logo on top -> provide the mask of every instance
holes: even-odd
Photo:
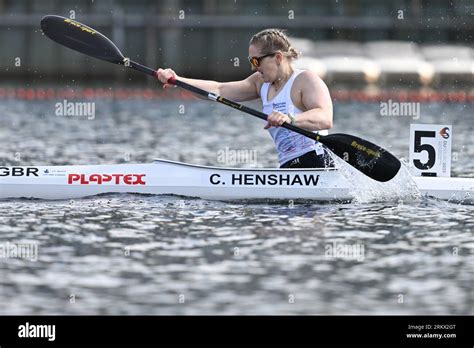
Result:
[[[450,131],[449,127],[445,127],[441,129],[439,133],[444,139],[448,139],[450,136]]]

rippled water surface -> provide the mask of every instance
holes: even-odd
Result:
[[[323,204],[304,202],[242,203],[217,202],[179,197],[146,196],[126,194],[102,196],[74,201],[52,201],[9,200],[0,202],[0,241],[2,246],[22,243],[37,246],[37,259],[0,258],[0,314],[473,314],[474,224],[474,206],[456,204],[429,199],[393,199],[382,202]],[[0,105],[0,165],[88,164],[148,162],[157,157],[197,164],[228,165],[219,162],[219,151],[227,149],[256,149],[258,161],[248,164],[238,162],[233,166],[275,167],[276,158],[270,136],[262,130],[263,123],[239,112],[205,102],[97,102],[95,120],[54,116],[54,103],[5,100]],[[371,140],[389,149],[399,157],[408,157],[409,118],[380,118],[378,104],[336,104],[335,132],[351,133]],[[453,151],[457,153],[451,175],[474,177],[473,105],[457,104],[421,105],[421,123],[446,123],[454,126]]]

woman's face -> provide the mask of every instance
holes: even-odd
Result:
[[[262,75],[264,82],[274,82],[277,77],[278,67],[277,63],[278,55],[273,55],[264,58],[260,60],[260,66],[256,67],[252,65],[252,70],[257,71]],[[260,48],[255,45],[249,45],[249,57],[260,57],[268,53],[273,53],[271,52],[262,52]]]

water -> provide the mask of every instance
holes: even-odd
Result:
[[[347,204],[319,204],[306,202],[261,204],[217,202],[186,198],[132,195],[109,195],[73,201],[42,201],[12,200],[0,202],[0,245],[20,243],[37,246],[37,259],[2,258],[0,266],[0,314],[473,314],[474,207],[422,198],[397,197],[384,201],[367,199]],[[261,121],[221,106],[203,102],[97,102],[95,120],[54,116],[54,103],[5,100],[0,104],[0,165],[96,164],[105,163],[148,162],[157,157],[205,165],[229,165],[219,162],[219,152],[227,148],[237,150],[257,150],[257,162],[233,164],[238,167],[269,167],[277,165],[272,143]],[[336,106],[335,131],[354,134],[386,147],[398,157],[408,157],[409,118],[380,118],[378,104],[343,103]],[[421,123],[445,123],[454,125],[453,151],[458,153],[451,175],[474,177],[473,105],[455,104],[421,105]]]

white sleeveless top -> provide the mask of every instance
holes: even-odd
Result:
[[[270,127],[268,130],[274,140],[280,164],[281,165],[310,151],[314,150],[318,154],[323,154],[324,152],[321,144],[311,139],[282,127]],[[291,113],[297,117],[298,114],[303,112],[294,105],[291,99],[291,89],[295,79],[303,70],[295,69],[293,73],[283,87],[273,99],[269,101],[267,100],[270,83],[264,83],[261,88],[260,95],[262,100],[263,108],[262,112],[268,115],[274,110],[287,114]],[[327,129],[318,133],[323,135],[327,134]]]

